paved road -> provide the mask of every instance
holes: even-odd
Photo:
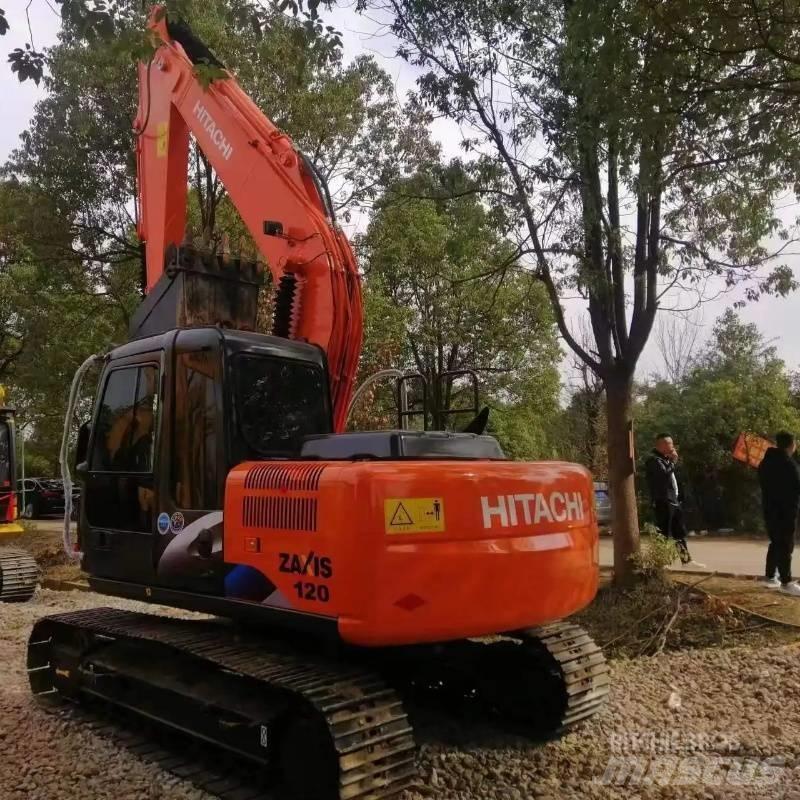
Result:
[[[766,540],[752,540],[737,538],[711,537],[690,537],[688,541],[691,554],[695,560],[705,565],[707,569],[689,567],[685,568],[696,572],[713,571],[743,575],[762,575],[766,551]],[[600,558],[602,566],[612,566],[613,562],[612,538],[604,535],[601,539]],[[795,560],[800,573],[800,558]],[[676,567],[681,566],[676,562]]]

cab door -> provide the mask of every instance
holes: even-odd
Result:
[[[156,521],[156,499],[154,475],[157,469],[155,448],[160,402],[161,352],[140,355],[111,366],[103,376],[102,388],[93,424],[84,487],[84,501],[87,536],[83,538],[87,569],[92,575],[138,583],[151,583],[153,578],[152,544]]]

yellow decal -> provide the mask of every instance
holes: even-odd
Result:
[[[55,674],[60,677],[69,678],[71,674],[69,670],[63,669],[58,669],[58,667],[55,671]]]
[[[387,534],[419,533],[440,532],[445,530],[444,504],[442,498],[391,498],[384,501],[385,530]]]
[[[156,155],[159,159],[167,156],[168,144],[168,122],[161,122],[157,124],[156,131]]]

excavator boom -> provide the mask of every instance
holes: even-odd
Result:
[[[221,181],[270,270],[280,307],[276,309],[276,334],[319,345],[327,355],[335,430],[343,430],[361,348],[363,315],[359,274],[352,249],[337,224],[327,190],[313,165],[259,109],[208,49],[185,26],[168,21],[162,7],[153,9],[149,26],[160,45],[149,63],[139,65],[140,100],[136,124],[138,177],[138,234],[146,249],[147,290],[151,291],[164,272],[166,251],[182,242],[186,234],[189,144],[191,135]],[[223,73],[206,87],[195,72],[198,63],[211,64]]]

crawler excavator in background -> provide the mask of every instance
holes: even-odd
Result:
[[[24,529],[18,520],[15,409],[6,406],[6,388],[0,385],[0,602],[25,602],[32,597],[38,584],[39,571],[34,558],[20,548],[7,546],[7,543],[12,541],[24,533]]]
[[[76,469],[83,486],[77,545],[92,588],[101,593],[211,614],[220,619],[181,619],[103,608],[41,618],[29,636],[28,667],[33,694],[96,699],[178,729],[276,771],[291,797],[313,800],[396,797],[415,780],[413,732],[403,704],[406,697],[447,700],[537,734],[566,730],[598,711],[608,691],[608,670],[600,649],[581,628],[563,620],[592,601],[598,583],[598,538],[590,474],[576,464],[511,462],[480,424],[470,433],[418,430],[343,432],[363,335],[358,265],[336,218],[325,182],[313,164],[262,114],[229,73],[204,88],[195,74],[196,63],[222,65],[188,28],[155,9],[149,22],[159,45],[150,63],[141,65],[137,128],[139,232],[146,254],[147,294],[131,325],[130,341],[100,358],[101,372],[91,421],[79,429]],[[272,274],[273,334],[254,332],[262,272],[260,264],[184,246],[190,134],[218,174]]]

